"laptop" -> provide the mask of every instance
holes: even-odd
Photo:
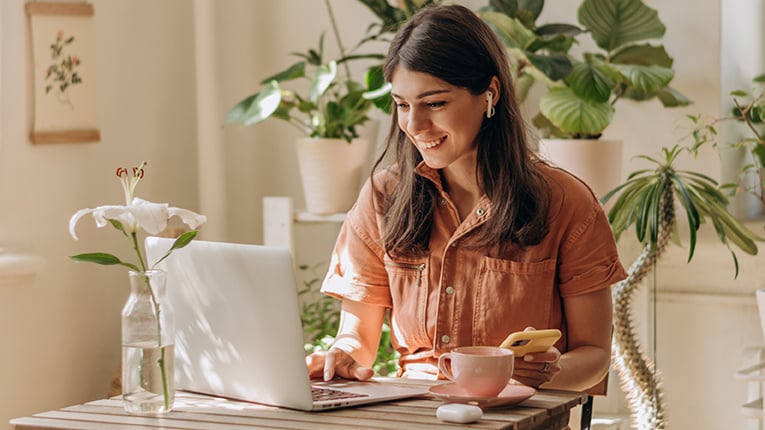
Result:
[[[308,411],[330,409],[416,396],[427,393],[425,389],[402,385],[383,384],[373,381],[311,381],[306,367],[303,336],[293,262],[289,250],[275,247],[194,240],[186,247],[176,250],[156,267],[167,271],[167,297],[175,313],[175,380],[177,389],[251,402]],[[146,241],[147,256],[150,263],[158,261],[172,245],[175,239],[148,237]]]

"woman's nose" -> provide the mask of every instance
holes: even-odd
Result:
[[[407,130],[410,134],[415,135],[422,132],[426,130],[431,127],[431,122],[427,114],[421,111],[413,109],[409,112],[407,124]]]

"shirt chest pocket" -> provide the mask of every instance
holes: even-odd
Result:
[[[552,308],[555,304],[553,300],[556,281],[556,261],[552,259],[536,262],[521,262],[485,257],[481,261],[480,279],[475,297],[476,311],[474,326],[474,341],[478,344],[499,345],[510,332],[522,330],[530,325],[538,329],[549,328]]]
[[[417,259],[391,259],[385,258],[385,266],[389,281],[393,310],[393,323],[400,335],[398,340],[400,344],[404,342],[411,343],[411,345],[400,345],[409,348],[416,349],[416,345],[427,344],[428,338],[426,331],[426,319],[428,280],[428,269],[427,258]]]

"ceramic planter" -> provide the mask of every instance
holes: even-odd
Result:
[[[324,214],[343,212],[349,210],[357,198],[362,180],[362,173],[366,164],[369,144],[367,139],[359,138],[354,140],[350,143],[342,139],[307,138],[297,140],[297,153],[306,205],[306,210],[311,213]]]
[[[618,140],[596,139],[541,139],[539,143],[539,153],[541,157],[555,165],[568,171],[581,179],[588,184],[598,198],[622,183],[621,171],[622,149],[622,141]]]

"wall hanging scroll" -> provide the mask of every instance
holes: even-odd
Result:
[[[94,13],[93,6],[87,3],[58,3],[32,2],[25,5],[26,13],[29,18],[32,43],[32,68],[34,88],[34,113],[33,128],[30,138],[33,143],[69,143],[96,142],[101,139],[96,120],[96,96],[92,18]]]

